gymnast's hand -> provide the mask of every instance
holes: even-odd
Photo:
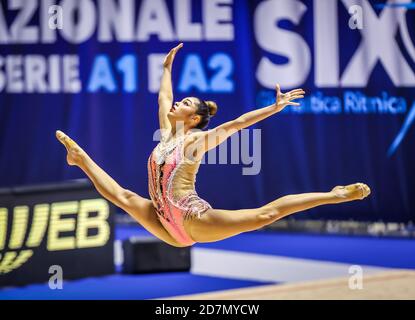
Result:
[[[67,150],[67,161],[69,165],[74,166],[78,166],[82,164],[85,158],[86,154],[84,150],[75,142],[68,136],[58,129],[56,132],[56,136],[59,141],[64,145]]]
[[[288,105],[299,106],[300,104],[296,102],[292,102],[292,100],[301,99],[299,98],[304,98],[304,93],[306,92],[302,89],[295,89],[287,93],[282,93],[280,89],[280,85],[278,83],[276,86],[276,101],[275,105],[277,109],[278,112],[282,110]]]
[[[171,70],[173,62],[177,52],[183,47],[183,43],[180,43],[179,45],[172,49],[170,51],[165,58],[164,62],[163,63],[164,68]]]

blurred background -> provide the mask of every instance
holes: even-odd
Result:
[[[22,1],[2,0],[0,8],[0,189],[0,299],[149,299],[273,284],[285,284],[349,276],[357,270],[370,274],[415,268],[414,128],[415,110],[415,3],[408,0],[383,1],[355,0],[150,0],[112,0]],[[147,159],[157,143],[158,115],[157,97],[164,55],[180,42],[185,43],[173,66],[173,85],[175,102],[189,95],[216,101],[220,109],[207,128],[212,128],[242,114],[275,103],[275,84],[280,83],[283,92],[300,87],[307,92],[299,107],[290,107],[235,135],[221,146],[221,161],[217,151],[211,151],[209,163],[201,165],[196,184],[197,193],[215,208],[238,209],[258,207],[287,194],[330,191],[334,186],[364,181],[373,193],[365,200],[333,206],[324,206],[294,215],[256,232],[246,233],[224,241],[177,250],[159,242],[121,210],[99,196],[81,169],[67,165],[65,148],[54,137],[58,128],[71,136],[95,161],[123,187],[148,198]],[[59,280],[59,273],[63,278],[63,289],[51,290],[51,281]]]

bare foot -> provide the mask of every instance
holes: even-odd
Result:
[[[341,200],[338,202],[343,202],[357,200],[361,200],[367,197],[371,192],[370,188],[365,184],[363,183],[356,183],[351,185],[343,186],[337,186],[333,188],[331,192],[333,193],[338,200]]]
[[[66,134],[59,130],[56,131],[56,136],[59,141],[64,145],[67,150],[67,160],[68,164],[72,166],[81,164],[84,158],[85,154],[84,150],[75,142],[68,136]]]

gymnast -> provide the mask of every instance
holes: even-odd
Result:
[[[148,231],[163,241],[175,247],[185,247],[198,243],[219,241],[244,232],[256,230],[294,213],[322,205],[339,203],[363,199],[370,194],[370,189],[365,183],[356,183],[344,186],[335,186],[331,191],[286,195],[260,207],[249,209],[229,210],[213,208],[208,202],[198,196],[195,186],[195,179],[202,159],[205,153],[219,145],[236,132],[279,112],[289,105],[299,106],[294,100],[303,98],[305,92],[301,89],[296,89],[286,93],[282,93],[278,84],[276,88],[276,102],[269,106],[248,112],[233,120],[224,123],[212,129],[204,130],[218,109],[216,103],[193,97],[187,97],[180,101],[173,103],[173,98],[171,74],[173,62],[178,51],[182,48],[183,44],[179,44],[168,53],[163,64],[164,69],[158,98],[160,131],[161,135],[160,141],[153,150],[148,159],[148,183],[150,199],[145,198],[129,190],[122,187],[97,165],[81,147],[67,135],[60,130],[56,130],[56,137],[66,147],[68,164],[79,167],[90,178],[98,192],[105,198],[129,214]]]

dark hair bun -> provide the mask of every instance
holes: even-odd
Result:
[[[205,102],[209,109],[209,112],[210,116],[214,116],[217,113],[218,107],[216,103],[212,101],[205,101]]]

